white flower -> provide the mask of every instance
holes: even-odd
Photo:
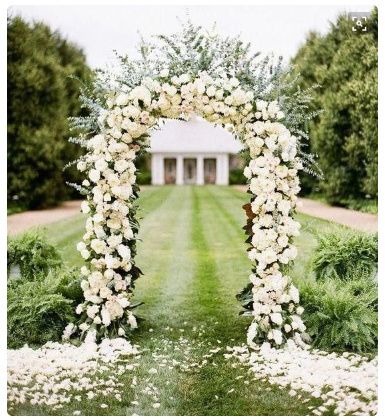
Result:
[[[119,255],[125,260],[129,260],[131,257],[131,252],[129,247],[125,245],[121,244],[117,246],[117,248]]]
[[[98,180],[99,182],[100,177],[100,173],[99,171],[95,169],[91,169],[89,173],[89,176],[90,180],[96,183]]]
[[[292,301],[296,303],[300,302],[299,301],[299,292],[297,288],[292,284],[291,283],[289,290],[289,295]]]
[[[162,69],[160,72],[160,76],[165,78],[169,76],[169,70],[166,68]]]
[[[79,329],[84,332],[85,331],[89,329],[89,325],[87,323],[83,323],[79,325]]]
[[[80,252],[86,249],[86,244],[83,242],[79,242],[77,245],[77,250]]]
[[[88,202],[86,201],[82,201],[81,206],[81,211],[85,214],[89,213],[90,212],[90,208]]]
[[[111,322],[111,319],[109,311],[104,307],[101,311],[102,321],[102,322],[105,326],[109,326]]]
[[[83,249],[82,251],[81,249],[81,253],[80,251],[82,257],[86,260],[89,258],[90,254],[90,253],[87,249]]]
[[[100,172],[104,171],[108,166],[108,164],[105,159],[101,158],[95,162],[95,169]]]
[[[129,96],[125,93],[121,93],[116,97],[115,104],[119,106],[123,106],[127,104],[129,100]]]
[[[250,168],[247,165],[244,169],[243,173],[246,178],[250,179],[252,177],[252,173]]]
[[[142,85],[136,87],[130,92],[129,97],[131,99],[141,100],[147,108],[151,103],[151,93],[148,88]]]
[[[85,276],[89,275],[89,270],[86,266],[82,266],[81,269],[81,273],[84,277]]]
[[[77,164],[77,169],[82,172],[86,170],[87,166],[86,162],[83,161],[79,161]]]
[[[106,244],[103,240],[97,239],[93,239],[91,242],[91,248],[98,254],[102,254],[105,252],[106,248]]]
[[[281,313],[279,313],[275,312],[270,315],[270,317],[273,323],[278,324],[276,325],[280,325],[284,322],[283,321]]]
[[[290,325],[289,324],[285,324],[284,327],[285,332],[287,333],[291,331],[292,329]]]
[[[125,331],[121,326],[118,330],[118,335],[121,336],[125,336]]]
[[[129,166],[129,162],[126,160],[122,159],[117,161],[116,160],[114,167],[117,172],[121,173],[125,171]]]
[[[282,331],[275,329],[273,331],[272,329],[273,339],[277,345],[281,345],[283,341]]]
[[[99,311],[99,307],[97,305],[93,305],[88,307],[86,313],[87,311],[87,316],[92,319],[95,318],[96,315]]]
[[[131,327],[132,328],[137,328],[137,322],[135,317],[130,313],[128,316],[128,323]]]

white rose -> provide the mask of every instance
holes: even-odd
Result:
[[[125,245],[121,244],[119,246],[118,244],[117,250],[120,256],[125,260],[129,260],[131,257],[131,252],[129,247]]]
[[[108,164],[105,159],[101,158],[95,162],[95,169],[100,172],[104,171],[108,166]]]
[[[90,208],[87,201],[83,201],[81,204],[81,211],[85,214],[89,213],[90,212]]]
[[[105,252],[106,248],[106,244],[103,240],[97,239],[93,239],[91,242],[91,248],[98,254],[102,254]]]
[[[79,242],[77,245],[77,250],[80,252],[86,249],[86,244],[83,242]]]
[[[84,276],[90,275],[89,274],[89,270],[86,266],[82,266],[80,272],[81,270],[81,274]]]
[[[130,99],[134,99],[141,100],[144,104],[146,106],[150,106],[151,104],[151,93],[148,88],[142,85],[136,87],[131,91],[129,95]]]
[[[270,316],[272,322],[278,325],[280,325],[284,322],[283,321],[281,313],[275,312],[276,313],[272,313]]]
[[[100,176],[100,172],[98,170],[92,169],[91,169],[89,173],[89,176],[90,180],[96,183],[98,180],[99,182]]]
[[[79,325],[79,329],[84,332],[85,331],[89,329],[89,325],[85,323],[83,323]]]
[[[289,324],[285,324],[284,327],[285,332],[287,333],[291,331],[292,329],[290,325]]]
[[[117,172],[121,173],[125,171],[128,167],[129,166],[129,162],[128,161],[124,159],[120,159],[115,162],[114,168]]]
[[[82,161],[79,161],[77,164],[77,169],[82,172],[83,171],[85,171],[87,167],[87,166],[86,162]]]
[[[129,96],[125,93],[121,93],[116,97],[115,104],[119,106],[123,106],[127,104],[129,100]]]
[[[163,77],[168,77],[169,75],[169,69],[165,68],[160,71],[160,76]]]
[[[280,330],[274,329],[272,332],[274,341],[277,345],[281,345],[283,340],[282,333]]]
[[[111,322],[111,317],[109,311],[104,307],[101,312],[102,319],[102,323],[106,326],[109,326]]]

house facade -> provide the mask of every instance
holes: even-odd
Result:
[[[193,116],[189,121],[167,120],[162,129],[154,131],[151,136],[151,176],[153,185],[175,184],[180,185],[189,184],[202,185],[206,184],[229,185],[229,172],[230,156],[236,155],[242,148],[241,144],[231,134],[221,127],[217,127],[197,117]]]

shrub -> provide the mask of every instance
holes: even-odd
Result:
[[[62,267],[62,261],[58,252],[38,231],[25,233],[22,237],[10,239],[8,245],[8,304],[7,308],[8,322],[8,346],[14,348],[27,344],[38,345],[50,341],[60,340],[63,330],[68,323],[74,321],[75,307],[84,299],[77,270],[67,270]]]
[[[303,317],[305,323],[313,345],[326,350],[375,351],[377,344],[377,329],[378,315],[376,311],[377,294],[374,286],[366,288],[365,293],[356,294],[351,286],[345,282],[335,280],[322,282],[306,282],[300,288],[302,305],[305,309]]]
[[[67,118],[72,115],[85,115],[85,110],[81,108],[78,100],[80,84],[77,79],[85,81],[91,77],[91,72],[86,63],[86,57],[79,47],[63,38],[57,31],[53,31],[42,22],[27,23],[20,16],[8,17],[7,34],[7,88],[8,92],[7,115],[8,119],[7,128],[8,137],[7,148],[7,183],[8,203],[11,207],[40,208],[51,206],[62,200],[67,199],[72,192],[65,184],[67,176],[74,180],[82,178],[77,172],[71,169],[68,175],[63,174],[63,166],[69,162],[78,158],[80,154],[79,148],[67,142],[70,133]]]
[[[38,231],[30,231],[19,237],[9,239],[7,251],[7,269],[9,280],[12,281],[16,278],[22,278],[30,281],[39,277],[46,275],[50,269],[56,268],[62,266],[62,260],[57,250],[50,244],[46,240]]]
[[[243,169],[240,169],[236,168],[238,169],[233,169],[229,171],[229,181],[230,185],[235,185],[246,184],[246,178],[243,174]]]
[[[140,185],[150,185],[151,183],[151,172],[148,170],[144,170],[142,169],[141,171],[137,172],[136,177],[137,175],[137,183]]]
[[[336,276],[342,279],[349,279],[353,273],[356,275],[361,271],[363,276],[367,277],[369,273],[376,269],[378,258],[378,240],[377,235],[371,235],[355,233],[351,234],[341,233],[337,234],[334,233],[321,236],[313,258],[312,265],[317,279],[328,278],[326,277]]]
[[[367,194],[376,200],[378,192],[378,75],[378,11],[375,7],[367,21],[368,31],[364,33],[352,33],[351,20],[347,14],[340,15],[325,34],[310,32],[303,46],[299,49],[293,60],[296,70],[301,74],[300,87],[305,90],[316,84],[320,87],[314,91],[313,101],[309,104],[310,110],[324,109],[322,113],[309,124],[310,142],[310,150],[318,155],[317,160],[325,175],[321,182],[304,174],[300,178],[307,192],[320,190],[330,204],[342,204],[346,198],[364,199]]]
[[[49,272],[43,281],[24,281],[11,284],[8,288],[8,306],[7,310],[8,322],[7,326],[8,330],[8,346],[12,348],[17,348],[27,343],[33,345],[41,345],[48,341],[57,341],[61,339],[62,332],[68,323],[74,321],[75,311],[76,305],[82,301],[82,291],[80,287],[80,283],[74,271],[64,271],[54,270]]]

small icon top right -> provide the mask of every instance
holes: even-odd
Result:
[[[349,12],[349,17],[353,24],[352,29],[353,32],[368,32],[367,21],[370,15],[370,12],[351,12],[350,14]]]

